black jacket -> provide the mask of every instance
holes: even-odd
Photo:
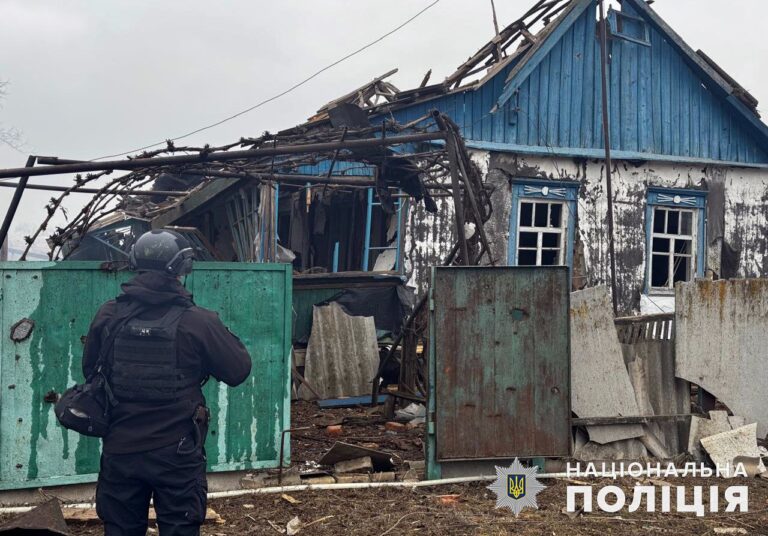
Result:
[[[140,319],[153,319],[161,317],[171,305],[192,305],[182,314],[177,333],[177,349],[180,367],[199,368],[201,381],[208,375],[231,386],[241,384],[251,372],[251,359],[243,344],[221,321],[216,313],[194,305],[190,294],[177,279],[153,272],[143,272],[122,286],[123,294],[103,305],[96,314],[90,326],[83,354],[83,373],[87,377],[93,372],[100,352],[101,332],[111,321],[117,309],[117,301],[137,301],[151,306],[148,311],[139,315]],[[103,440],[103,450],[108,453],[117,454],[141,452],[166,446],[190,435],[194,409],[205,402],[202,392],[198,391],[195,395],[176,401],[161,403],[120,402],[113,410],[110,432]]]

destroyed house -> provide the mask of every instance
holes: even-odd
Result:
[[[764,277],[768,271],[768,210],[763,200],[768,194],[768,129],[759,116],[756,99],[703,52],[692,50],[643,0],[624,0],[606,12],[606,115],[604,123],[600,16],[597,0],[537,1],[526,13],[503,29],[442,82],[429,84],[431,70],[418,88],[402,91],[386,80],[396,69],[323,106],[308,122],[276,134],[241,141],[241,146],[259,147],[353,138],[439,130],[432,119],[435,110],[453,121],[490,198],[484,230],[490,247],[479,250],[481,264],[568,265],[573,290],[615,282],[619,311],[660,313],[674,309],[674,283],[701,278]],[[449,172],[436,177],[413,179],[430,165],[430,152],[445,146],[441,138],[398,145],[387,154],[378,150],[319,152],[312,158],[260,159],[257,176],[232,173],[233,165],[215,170],[168,168],[155,178],[154,189],[184,191],[182,198],[126,198],[118,215],[71,234],[77,249],[62,248],[68,259],[124,259],[132,237],[149,227],[176,226],[201,248],[204,260],[292,263],[296,288],[324,286],[307,300],[326,299],[349,282],[409,282],[422,295],[428,286],[428,267],[443,263],[460,238]],[[423,179],[431,193],[428,206],[397,185]],[[612,188],[608,196],[604,127],[609,131]],[[474,223],[464,221],[464,232],[478,253],[479,240]],[[383,204],[376,176],[384,170],[390,187]],[[609,197],[613,207],[613,232],[609,232]],[[279,181],[260,183],[277,173],[283,173]],[[611,247],[616,268],[611,270]]]
[[[492,189],[493,216],[486,226],[498,262],[513,265],[569,265],[574,289],[610,283],[609,244],[614,244],[619,310],[652,313],[674,308],[674,283],[700,278],[765,277],[768,273],[768,205],[768,128],[759,118],[756,100],[703,52],[693,50],[642,0],[622,0],[619,9],[606,12],[607,100],[615,232],[608,232],[599,12],[596,0],[573,0],[569,2],[538,2],[523,17],[505,28],[443,82],[399,93],[394,100],[374,109],[379,118],[406,124],[435,108],[453,119],[484,175],[486,186]],[[418,235],[411,261],[434,265],[453,243],[450,203],[444,204],[437,221],[425,220],[423,229],[410,229]],[[529,31],[536,23],[545,25],[536,35]]]

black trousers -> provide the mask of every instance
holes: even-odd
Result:
[[[179,443],[146,452],[127,454],[102,454],[96,496],[97,513],[104,523],[106,536],[146,536],[150,499],[153,499],[160,536],[178,536],[199,535],[201,525],[205,519],[207,489],[205,456],[202,446],[196,445],[193,438],[185,438]]]

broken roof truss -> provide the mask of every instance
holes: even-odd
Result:
[[[177,146],[171,142],[161,149],[118,161],[95,162],[39,157],[27,168],[0,170],[0,178],[22,177],[16,191],[22,193],[28,177],[78,172],[74,183],[46,205],[46,217],[32,236],[26,237],[27,245],[22,261],[34,242],[47,227],[67,196],[84,190],[93,195],[83,209],[49,237],[50,259],[57,259],[71,252],[88,232],[118,215],[152,220],[153,227],[171,224],[181,215],[205,203],[236,184],[278,184],[298,188],[318,184],[328,188],[374,188],[385,211],[392,213],[396,190],[423,203],[428,212],[436,207],[431,195],[452,195],[457,208],[457,229],[464,229],[465,223],[474,223],[481,231],[475,243],[484,242],[481,251],[489,251],[482,224],[490,215],[490,203],[479,173],[469,157],[456,127],[447,116],[434,112],[404,126],[387,120],[376,126],[333,126],[326,122],[303,125],[274,135],[267,133],[258,138],[244,138],[236,142],[216,147]],[[471,242],[460,232],[459,247],[464,264],[474,259]],[[98,188],[85,188],[117,170],[130,171]]]

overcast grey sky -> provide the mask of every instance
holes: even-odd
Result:
[[[0,0],[0,80],[10,81],[9,93],[0,110],[0,123],[22,129],[27,143],[24,153],[88,159],[129,150],[190,131],[248,107],[283,90],[330,63],[387,32],[429,4],[433,0],[278,0],[230,0],[218,2],[194,0]],[[401,70],[390,80],[403,90],[416,86],[429,68],[433,69],[432,82],[443,79],[493,35],[490,0],[444,0],[391,37],[321,75],[294,92],[237,119],[188,139],[189,143],[221,143],[286,128],[304,121],[325,103],[394,67]],[[691,46],[705,51],[760,100],[764,117],[768,112],[768,40],[765,35],[767,0],[657,0],[652,6]],[[43,205],[51,194],[27,192],[12,230],[11,247],[22,247],[22,235],[32,233],[44,216]],[[532,4],[532,0],[495,0],[500,26],[513,21]],[[21,167],[27,155],[0,145],[0,167]],[[0,190],[0,214],[5,214],[13,189]],[[69,183],[69,178],[34,178],[34,182]],[[70,207],[79,208],[88,196],[71,196]]]

